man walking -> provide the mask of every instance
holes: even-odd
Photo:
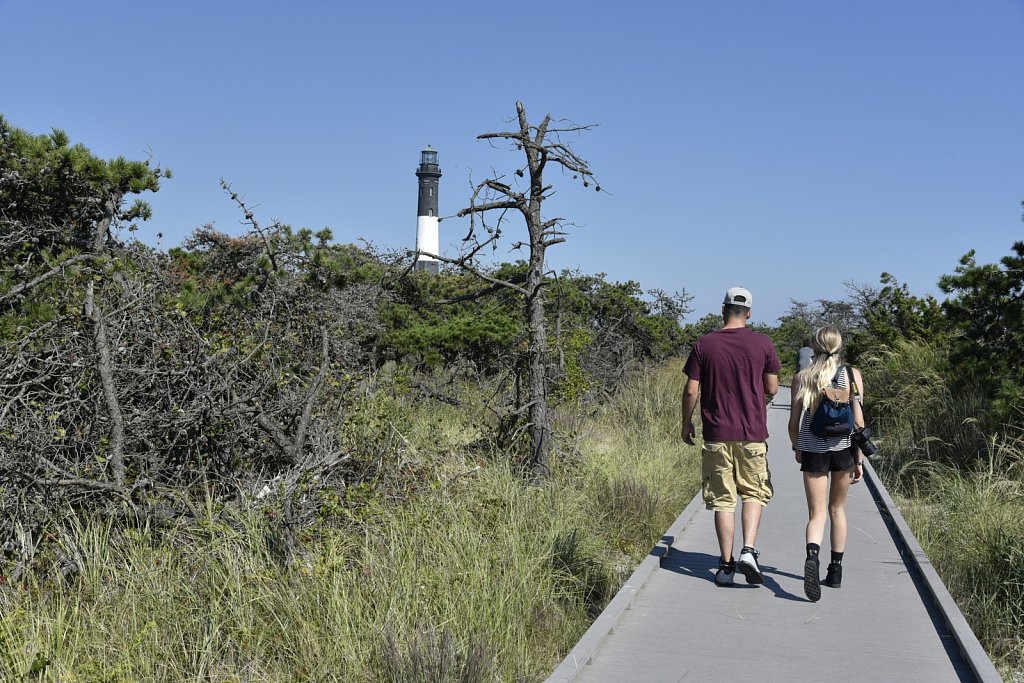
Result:
[[[746,288],[734,287],[727,291],[722,310],[723,328],[697,339],[683,369],[688,377],[682,401],[682,440],[693,446],[695,434],[693,414],[699,396],[704,442],[702,453],[702,493],[707,509],[715,511],[715,527],[720,549],[720,565],[715,578],[717,585],[732,585],[737,567],[751,585],[764,583],[755,546],[762,510],[773,494],[767,462],[767,403],[778,391],[778,374],[782,365],[768,336],[746,328],[751,314],[752,296]],[[737,494],[742,501],[742,529],[743,543],[738,564],[733,558]]]

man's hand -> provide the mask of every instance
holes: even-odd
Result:
[[[689,445],[695,445],[695,428],[692,421],[684,421],[681,430],[681,435],[683,442]]]
[[[690,445],[694,445],[695,429],[693,423],[693,417],[698,399],[700,386],[699,381],[689,378],[683,392],[681,418],[681,437],[684,443]]]

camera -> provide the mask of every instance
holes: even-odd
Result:
[[[870,441],[870,437],[874,435],[871,427],[863,427],[853,431],[850,437],[852,443],[856,445],[866,458],[877,454],[877,447]]]

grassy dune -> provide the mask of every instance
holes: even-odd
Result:
[[[482,411],[403,401],[388,406],[389,415],[403,414],[401,461],[416,460],[427,474],[412,493],[393,500],[362,489],[362,503],[348,524],[324,523],[301,534],[298,551],[286,562],[279,551],[281,530],[271,517],[254,510],[208,510],[200,523],[171,530],[113,529],[106,520],[69,517],[46,546],[37,570],[21,586],[0,585],[0,680],[122,683],[132,681],[531,681],[544,679],[698,488],[697,453],[678,443],[678,405],[683,377],[677,364],[638,375],[613,402],[590,415],[583,409],[559,415],[561,439],[555,479],[541,487],[527,484],[502,457],[478,448]],[[868,366],[881,408],[882,452],[876,462],[914,531],[1007,681],[1024,681],[1024,461],[1024,440],[1012,434],[983,434],[965,406],[975,406],[977,397],[958,397],[926,372],[928,359],[908,356],[906,350]]]
[[[678,399],[682,379],[678,366],[641,374],[612,404],[581,420],[565,413],[563,420],[577,427],[577,436],[563,440],[554,480],[543,486],[528,485],[501,457],[468,456],[474,432],[472,411],[409,404],[403,407],[416,417],[404,426],[407,455],[428,462],[431,480],[401,501],[374,500],[352,524],[326,524],[306,532],[297,553],[284,563],[278,550],[280,531],[271,519],[253,510],[211,510],[203,522],[171,530],[116,530],[103,520],[70,517],[47,545],[49,557],[23,585],[0,588],[0,680],[119,682],[136,681],[527,681],[543,679],[697,489],[696,453],[683,451],[678,439]]]

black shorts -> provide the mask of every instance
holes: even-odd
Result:
[[[846,449],[821,453],[806,451],[801,451],[801,472],[821,473],[851,470],[855,465],[855,455],[852,447]]]

